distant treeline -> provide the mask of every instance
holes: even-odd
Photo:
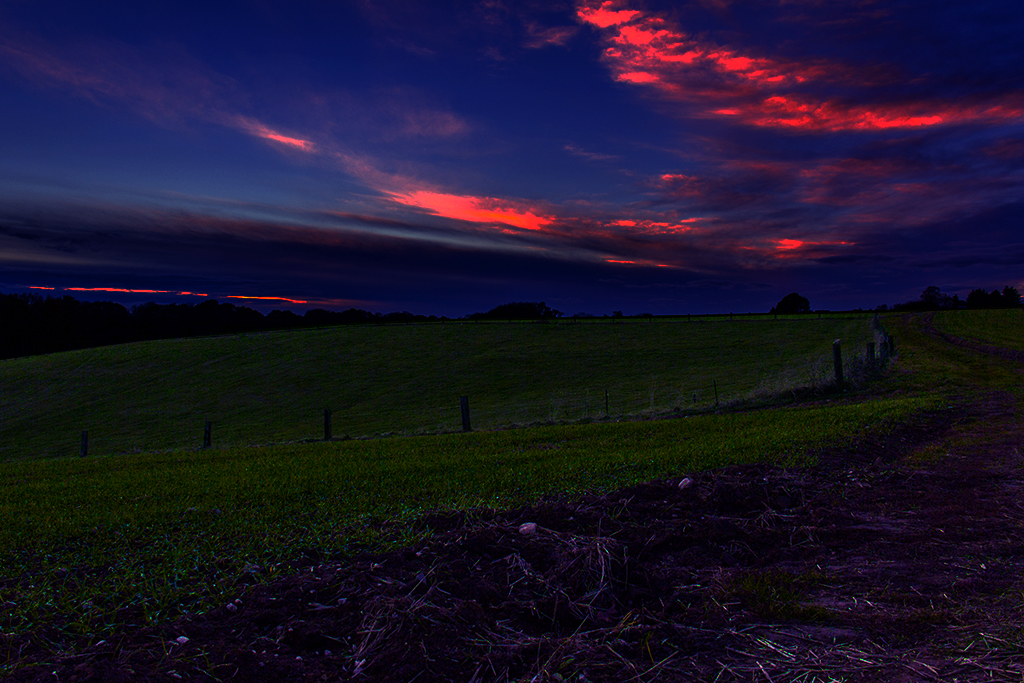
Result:
[[[92,302],[80,301],[69,295],[58,297],[29,294],[0,294],[0,359],[146,340],[357,324],[385,324],[446,321],[446,317],[417,315],[409,312],[376,313],[354,308],[339,312],[313,308],[301,316],[289,310],[275,310],[266,315],[254,309],[209,299],[197,304],[167,304],[147,303],[130,307],[107,301]],[[562,312],[550,308],[543,302],[514,302],[499,306],[487,312],[469,314],[460,320],[545,320],[560,317]]]
[[[69,295],[58,297],[29,294],[0,294],[0,358],[7,358],[145,340],[350,324],[426,322],[444,320],[435,316],[416,315],[408,312],[381,314],[352,308],[342,312],[313,309],[302,315],[286,310],[275,310],[266,315],[257,310],[209,299],[197,304],[166,304],[146,303],[129,308],[110,301],[90,302],[80,301]]]
[[[994,289],[990,291],[980,288],[974,289],[970,292],[965,300],[961,300],[958,295],[946,295],[938,286],[929,286],[923,291],[918,300],[895,304],[890,310],[885,304],[877,310],[912,311],[927,311],[961,309],[1017,308],[1022,305],[1020,292],[1014,287],[1006,285],[1002,290]]]

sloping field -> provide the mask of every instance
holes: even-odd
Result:
[[[356,437],[388,433],[434,433],[461,429],[459,396],[468,396],[474,429],[583,420],[681,410],[705,410],[715,405],[832,381],[832,340],[842,339],[848,365],[863,357],[866,343],[874,339],[868,314],[854,316],[740,319],[723,318],[601,322],[503,323],[342,327],[208,338],[155,341],[0,361],[0,460],[78,455],[83,431],[88,431],[89,454],[133,453],[196,447],[202,443],[204,422],[213,422],[213,445],[267,444],[323,438],[323,409],[332,409],[333,435]]]
[[[934,314],[933,323],[937,330],[946,334],[1006,349],[1017,350],[1024,350],[1024,309],[1002,310],[980,310],[944,311]]]
[[[1024,670],[1024,642],[1020,637],[1024,528],[1019,502],[1022,437],[1018,412],[1024,368],[1018,360],[950,341],[939,329],[943,316],[887,316],[900,353],[880,381],[860,391],[830,394],[785,407],[658,420],[545,426],[489,432],[8,462],[0,466],[0,676],[21,681],[68,680],[330,680],[646,680],[1019,680]],[[977,316],[962,338],[991,341],[1019,312]],[[524,536],[516,529],[529,520],[541,525],[536,536]]]

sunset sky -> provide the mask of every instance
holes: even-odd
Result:
[[[502,0],[426,3],[413,0],[47,3],[0,0],[0,290],[124,301],[197,302],[206,297],[262,309],[349,308],[458,316],[512,301],[540,301],[565,312],[687,313],[765,311],[791,290],[805,295],[816,309],[870,308],[915,298],[930,284],[964,297],[972,287],[1024,286],[1024,3],[1019,0],[693,0],[689,2]]]

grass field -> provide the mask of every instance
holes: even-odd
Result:
[[[0,471],[0,553],[4,554],[3,629],[14,633],[41,627],[53,630],[53,638],[100,638],[110,631],[207,608],[231,596],[249,563],[269,568],[312,551],[319,557],[343,556],[357,546],[379,542],[384,519],[392,541],[410,538],[401,524],[434,509],[500,508],[535,501],[545,495],[607,490],[661,476],[762,459],[804,462],[808,448],[839,441],[865,430],[888,430],[909,414],[934,404],[934,399],[903,398],[839,406],[790,407],[776,410],[657,421],[543,427],[497,432],[184,452],[8,463]]]
[[[936,328],[945,333],[995,346],[1011,349],[1024,350],[1024,309],[1014,309],[1012,310],[980,310],[944,311],[936,313],[933,320]]]
[[[200,446],[205,421],[211,421],[216,445],[268,444],[323,437],[323,408],[333,409],[333,434],[356,437],[388,433],[435,433],[460,429],[459,396],[469,396],[474,429],[604,417],[641,414],[682,408],[701,410],[722,403],[828,382],[832,375],[831,343],[843,338],[848,359],[864,353],[865,343],[874,339],[867,314],[851,317],[730,319],[723,318],[573,323],[500,323],[341,327],[208,338],[155,341],[0,361],[0,460],[78,455],[81,431],[88,430],[91,454],[129,453]]]
[[[10,461],[0,465],[0,602],[3,606],[0,630],[39,633],[57,650],[133,627],[211,608],[235,594],[257,564],[261,581],[304,557],[344,557],[359,548],[408,541],[418,533],[411,521],[428,511],[510,506],[534,502],[545,496],[608,490],[662,476],[676,476],[729,463],[765,460],[803,464],[815,448],[846,442],[862,433],[885,434],[911,415],[947,404],[948,393],[932,390],[920,379],[940,365],[946,373],[972,373],[978,368],[930,360],[928,343],[905,318],[893,318],[903,352],[888,379],[870,393],[748,412],[711,413],[676,419],[542,426],[501,431],[317,443],[154,451],[100,457]],[[777,378],[794,364],[805,366],[825,352],[830,365],[834,337],[870,339],[867,317],[851,320],[827,320],[691,323],[666,324],[662,323],[582,326],[472,325],[349,329],[140,344],[8,362],[6,379],[23,381],[20,392],[59,368],[77,368],[77,382],[64,386],[64,393],[92,385],[108,391],[135,379],[132,368],[164,368],[163,383],[185,382],[187,367],[206,366],[205,383],[192,384],[193,401],[229,405],[213,393],[217,383],[240,412],[265,390],[265,358],[272,357],[308,379],[323,359],[373,357],[373,368],[355,373],[396,389],[375,399],[384,405],[388,394],[414,395],[417,383],[401,374],[434,358],[487,377],[477,388],[507,382],[492,394],[508,396],[544,385],[537,376],[491,368],[508,356],[537,375],[550,373],[568,383],[594,364],[607,375],[625,378],[692,353],[691,372],[699,366],[699,340],[717,340],[715,365],[704,354],[703,369],[724,376],[743,376],[752,368],[772,368]],[[116,414],[96,387],[89,403],[78,394],[74,404],[82,418]],[[169,388],[154,380],[131,394],[157,407],[155,396],[171,396]],[[449,395],[440,371],[424,384],[423,395]],[[295,402],[309,399],[311,388],[279,391]],[[71,402],[58,387],[50,388],[49,400]],[[167,362],[159,357],[175,350],[189,359]],[[764,381],[750,380],[750,394]]]

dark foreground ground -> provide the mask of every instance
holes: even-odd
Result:
[[[26,638],[3,637],[0,655],[24,663],[13,681],[428,681],[962,681],[1021,680],[1024,669],[1024,468],[1011,397],[993,394],[964,408],[927,415],[882,440],[863,440],[823,454],[813,470],[746,466],[693,475],[691,486],[680,488],[680,476],[595,497],[552,501],[514,512],[437,515],[422,520],[436,534],[415,548],[336,564],[313,564],[267,586],[240,585],[237,602],[188,621],[128,633],[63,659],[54,659]],[[911,462],[906,455],[925,444],[939,443],[952,427],[978,445],[939,453],[930,463]],[[519,532],[524,522],[538,525],[532,535]]]

